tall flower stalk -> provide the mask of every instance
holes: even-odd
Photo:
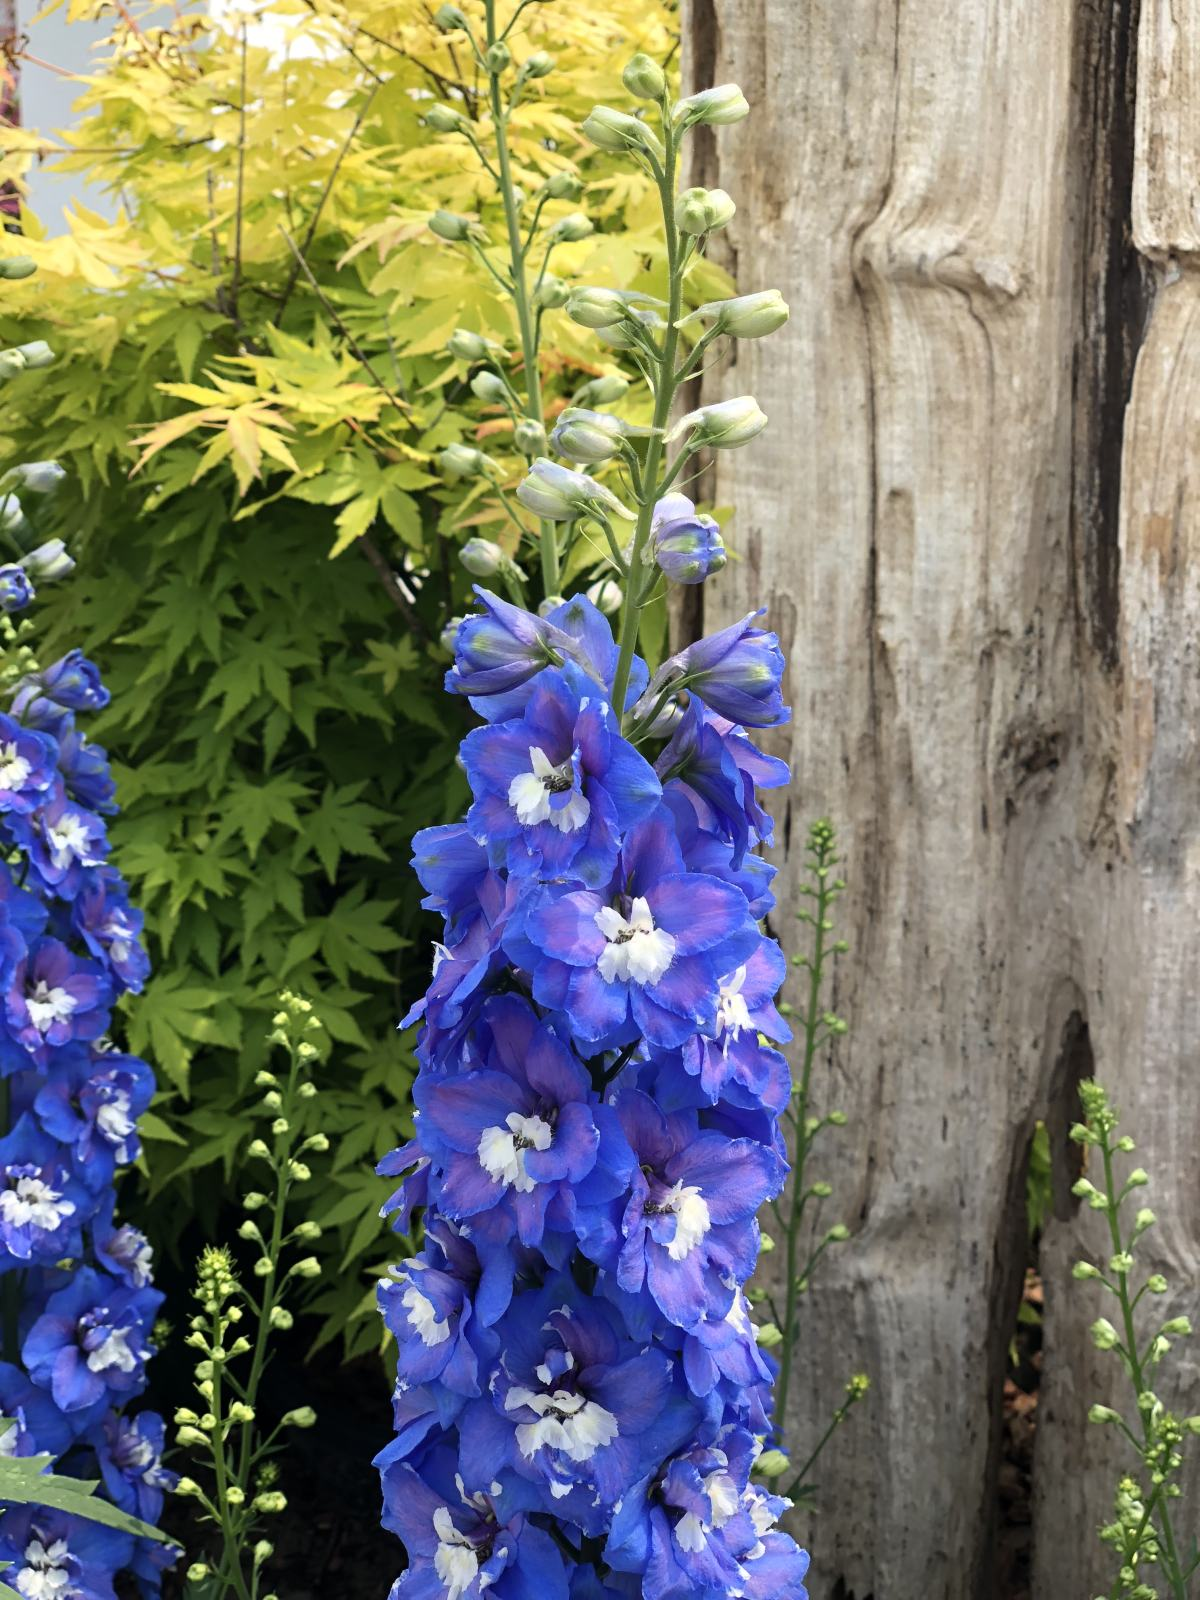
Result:
[[[55,1469],[39,1502],[35,1480],[23,1478],[20,1495],[0,1506],[0,1561],[9,1588],[28,1600],[61,1595],[111,1600],[119,1573],[153,1594],[177,1552],[152,1529],[175,1477],[162,1466],[163,1422],[155,1413],[129,1409],[145,1385],[161,1294],[151,1286],[150,1249],[141,1233],[117,1217],[120,1176],[139,1154],[138,1121],[155,1091],[148,1064],[119,1050],[108,1034],[113,1006],[123,992],[138,992],[149,970],[140,942],[141,918],[109,856],[105,817],[115,812],[115,788],[105,750],[90,741],[76,717],[103,709],[109,698],[95,666],[77,650],[41,669],[31,647],[32,623],[13,619],[34,600],[34,585],[68,576],[74,564],[59,541],[39,542],[38,522],[66,476],[55,462],[18,465],[0,479],[0,534],[12,559],[0,566],[0,688],[7,702],[0,719],[0,1411],[0,1455]],[[28,345],[0,352],[0,378],[45,365],[53,358],[47,346]],[[91,1480],[116,1511],[94,1511],[79,1485],[65,1489],[58,1477]],[[21,257],[0,262],[0,279],[23,275]]]
[[[480,611],[456,627],[447,690],[466,697],[483,722],[461,744],[473,802],[464,822],[419,833],[413,863],[444,926],[430,987],[404,1020],[420,1024],[414,1141],[380,1163],[401,1185],[385,1209],[420,1248],[380,1287],[380,1308],[398,1346],[394,1441],[379,1455],[387,1525],[405,1541],[409,1564],[396,1589],[454,1600],[492,1590],[498,1600],[735,1594],[804,1600],[807,1557],[776,1525],[788,1503],[751,1477],[772,1428],[772,1365],[760,1349],[744,1288],[759,1255],[758,1208],[781,1191],[788,1165],[779,1121],[789,1104],[788,1027],[775,1004],[787,961],[762,928],[774,870],[755,852],[773,833],[758,792],[787,783],[787,766],[758,749],[751,732],[786,721],[779,644],[751,615],[649,669],[637,651],[644,609],[666,582],[701,583],[726,562],[718,527],[678,490],[699,451],[746,444],[767,422],[750,397],[721,402],[670,422],[676,392],[720,337],[759,337],[785,321],[788,309],[772,291],[709,304],[685,317],[688,270],[734,207],[720,191],[675,191],[682,145],[691,127],[739,121],[749,107],[732,84],[674,101],[661,68],[639,55],[623,81],[646,115],[598,106],[582,124],[585,136],[645,167],[660,191],[668,278],[664,299],[574,283],[555,295],[569,315],[627,353],[652,392],[650,425],[575,405],[557,417],[548,444],[515,490],[522,538],[541,542],[546,596],[537,611],[479,588]],[[532,66],[506,61],[492,0],[484,0],[482,35],[454,5],[437,14],[486,65],[509,250],[523,204],[503,158],[504,72],[518,96]],[[602,541],[621,615],[618,638],[590,599],[555,592],[564,557],[582,536]],[[471,387],[490,395],[508,386],[504,363],[475,336],[455,336],[462,354],[487,363]],[[488,256],[488,235],[473,219],[439,217],[434,231]],[[467,559],[521,593],[516,564],[467,547]],[[448,468],[501,478],[482,453],[462,449]],[[448,106],[429,119],[450,128],[459,112]]]

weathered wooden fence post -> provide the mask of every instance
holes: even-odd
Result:
[[[855,1239],[830,1261],[810,1298],[793,1425],[812,1438],[853,1369],[872,1374],[873,1395],[823,1461],[820,1515],[806,1532],[815,1547],[814,1600],[994,1600],[996,1475],[1003,1372],[1024,1262],[1023,1175],[1034,1121],[1047,1119],[1054,1141],[1056,1216],[1044,1244],[1048,1322],[1035,1492],[1036,1600],[1087,1600],[1108,1584],[1094,1529],[1110,1510],[1115,1442],[1084,1420],[1093,1380],[1086,1328],[1102,1307],[1068,1280],[1087,1231],[1070,1195],[1075,1082],[1093,1069],[1113,1086],[1156,1179],[1165,1262],[1194,1301],[1200,1234],[1200,993],[1193,950],[1200,946],[1200,563],[1200,91],[1200,0],[1124,0],[684,0],[684,60],[692,84],[738,80],[757,115],[697,147],[694,181],[726,186],[740,205],[725,246],[743,291],[778,286],[793,306],[789,332],[706,379],[705,395],[755,393],[774,425],[757,447],[716,461],[711,497],[739,508],[730,541],[741,558],[710,598],[712,624],[765,603],[789,655],[795,720],[779,741],[797,776],[780,812],[784,891],[776,931],[787,946],[806,822],[827,812],[841,824],[852,878],[843,1009],[853,1026],[827,1091],[853,1118],[830,1176]]]

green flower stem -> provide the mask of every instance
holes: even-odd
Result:
[[[222,1559],[219,1573],[220,1579],[232,1585],[240,1600],[252,1600],[241,1567],[240,1508],[231,1507],[227,1492],[231,1485],[223,1435],[222,1372],[223,1362],[214,1360],[212,1364],[212,1380],[211,1411],[216,1420],[216,1426],[210,1438],[215,1482],[215,1505],[222,1536]],[[211,1345],[215,1348],[222,1343],[224,1318],[219,1307],[212,1315]]]
[[[261,1301],[255,1311],[257,1326],[250,1367],[245,1386],[245,1401],[253,1410],[257,1409],[257,1393],[265,1363],[268,1343],[272,1331],[271,1317],[279,1298],[280,1275],[279,1270],[287,1203],[291,1186],[288,1144],[291,1132],[274,1135],[273,1163],[276,1171],[276,1182],[270,1238],[264,1251],[274,1266],[271,1274],[264,1280]],[[244,1490],[248,1487],[253,1445],[254,1421],[245,1421],[242,1426],[238,1458],[238,1483]],[[290,1123],[298,1108],[296,1092],[300,1058],[292,1048],[287,1086],[283,1099],[283,1115]]]
[[[515,196],[507,126],[508,115],[503,103],[500,74],[488,69],[489,98],[496,142],[499,187],[506,219],[512,280],[510,290],[517,314],[525,373],[525,416],[544,426],[537,330],[531,307],[526,267],[526,248],[522,241],[520,216]],[[556,529],[552,522],[542,520],[540,526],[540,548],[543,583],[546,595],[557,595],[561,581]],[[485,0],[486,36],[489,48],[500,41],[496,27],[495,0]]]
[[[1139,1401],[1150,1390],[1139,1353],[1127,1270],[1119,1269],[1114,1272],[1116,1294],[1121,1314],[1126,1364]],[[1164,1547],[1166,1576],[1176,1600],[1186,1600],[1187,1586],[1181,1567],[1167,1498],[1165,1494],[1152,1494],[1147,1502],[1143,1518],[1143,1529],[1150,1519],[1155,1498],[1160,1498],[1158,1520]],[[1120,1197],[1115,1182],[1111,1136],[1107,1129],[1102,1129],[1100,1144],[1103,1161],[1106,1205],[1105,1210],[1114,1257],[1124,1256],[1128,1249],[1122,1238],[1119,1219]],[[1147,1412],[1138,1404],[1142,1430],[1144,1459],[1154,1447],[1153,1431]]]
[[[820,1001],[827,950],[827,934],[832,930],[827,914],[837,891],[829,876],[834,861],[832,834],[822,834],[816,838],[816,911],[812,914],[813,948],[808,961],[808,1001],[804,1018],[804,1050],[794,1116],[794,1142],[791,1205],[786,1232],[786,1289],[787,1311],[777,1387],[777,1416],[786,1421],[796,1342],[799,1299],[797,1272],[801,1228],[808,1191],[805,1181],[805,1167],[814,1132],[807,1124],[812,1071],[819,1044],[821,1018]]]
[[[627,692],[644,599],[639,592],[638,576],[649,536],[655,503],[660,495],[659,474],[664,448],[664,436],[676,391],[675,372],[679,336],[678,323],[682,308],[683,274],[678,231],[674,215],[677,145],[666,99],[662,105],[665,154],[662,170],[656,172],[662,205],[667,253],[669,288],[667,326],[661,351],[656,358],[655,402],[651,433],[642,469],[638,516],[629,561],[629,573],[620,622],[618,659],[613,688],[613,709],[620,723],[624,721]]]

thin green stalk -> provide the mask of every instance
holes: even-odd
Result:
[[[489,70],[489,97],[496,143],[499,186],[505,214],[511,267],[511,292],[517,315],[525,373],[525,416],[540,425],[544,425],[537,332],[530,300],[519,211],[515,197],[507,129],[507,113],[503,104],[499,73]],[[553,523],[543,519],[540,525],[540,546],[543,583],[546,595],[557,595],[561,581],[556,529]],[[485,0],[487,45],[498,43],[494,0]]]
[[[1120,1306],[1126,1354],[1130,1374],[1139,1400],[1148,1389],[1138,1349],[1132,1302],[1129,1295],[1127,1270],[1118,1268],[1115,1272],[1117,1297]],[[1115,1182],[1110,1139],[1106,1132],[1101,1143],[1107,1204],[1105,1210],[1114,1256],[1121,1257],[1126,1253],[1120,1230],[1118,1214],[1120,1198]],[[1186,1600],[1187,1588],[1182,1572],[1166,1495],[1160,1500],[1159,1521],[1167,1558],[1167,1577],[1176,1600]],[[1152,1448],[1153,1440],[1149,1418],[1139,1405],[1144,1445],[1147,1452]],[[1148,1503],[1145,1516],[1151,1515]]]
[[[664,446],[664,435],[676,392],[675,375],[683,285],[678,232],[674,215],[675,180],[677,153],[675,137],[665,104],[663,122],[665,158],[659,181],[666,240],[669,283],[667,326],[659,358],[652,427],[641,475],[642,491],[629,564],[630,574],[621,615],[618,659],[613,688],[613,707],[619,719],[623,721],[632,662],[637,643],[642,605],[637,592],[637,581],[659,491],[659,472]]]
[[[230,1581],[241,1600],[251,1600],[241,1566],[240,1543],[232,1509],[228,1500],[229,1478],[225,1456],[225,1445],[216,1430],[212,1436],[212,1452],[216,1492],[215,1503],[222,1534],[223,1556],[219,1576]],[[217,1421],[218,1432],[222,1423],[222,1363],[214,1360],[212,1368],[211,1412]],[[219,1309],[212,1314],[212,1342],[214,1347],[221,1339],[221,1315]]]
[[[786,1418],[796,1339],[799,1298],[796,1280],[800,1230],[806,1196],[805,1168],[810,1142],[808,1111],[812,1070],[815,1058],[820,1020],[819,1004],[826,952],[827,912],[831,898],[831,887],[823,853],[818,856],[818,875],[813,952],[809,960],[809,992],[804,1024],[804,1053],[796,1109],[792,1180],[791,1213],[786,1235],[786,1279],[787,1311],[777,1387],[777,1413],[780,1418]]]

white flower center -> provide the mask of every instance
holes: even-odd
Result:
[[[47,838],[53,863],[57,868],[66,869],[73,858],[85,865],[95,864],[98,859],[89,855],[89,843],[86,827],[80,818],[69,814],[56,824],[47,827]]]
[[[124,1372],[133,1371],[137,1364],[137,1357],[129,1347],[128,1339],[132,1329],[128,1327],[111,1331],[101,1344],[88,1354],[87,1363],[89,1370],[97,1373],[115,1367]]]
[[[27,995],[26,1002],[31,1022],[39,1033],[45,1034],[56,1021],[66,1021],[78,1006],[75,998],[59,986],[50,987],[44,980],[38,980],[31,994]]]
[[[573,792],[563,806],[552,806],[552,797],[574,791],[573,762],[569,759],[555,766],[540,747],[529,747],[530,772],[517,775],[509,784],[508,799],[522,825],[527,826],[548,822],[561,833],[572,833],[583,827],[590,817],[590,802],[581,794]]]
[[[408,1315],[408,1321],[418,1334],[423,1344],[430,1347],[440,1344],[448,1338],[450,1332],[448,1319],[439,1322],[434,1304],[413,1285],[409,1284],[405,1289],[401,1298]]]
[[[505,1407],[510,1411],[526,1405],[538,1413],[538,1422],[519,1424],[516,1430],[517,1444],[527,1460],[540,1448],[545,1447],[563,1452],[573,1461],[582,1462],[591,1458],[597,1449],[608,1445],[618,1436],[619,1428],[615,1416],[602,1406],[580,1395],[559,1389],[550,1394],[537,1393],[521,1387],[513,1387],[506,1396]]]
[[[0,1192],[0,1216],[6,1224],[13,1227],[31,1225],[48,1232],[56,1230],[64,1218],[73,1214],[76,1209],[74,1203],[62,1199],[60,1194],[40,1178],[24,1176],[18,1178],[15,1185]]]
[[[0,789],[11,791],[19,791],[28,779],[32,769],[28,760],[18,754],[16,743],[8,742],[0,745]]]
[[[537,1116],[527,1117],[512,1111],[506,1118],[506,1127],[495,1126],[484,1130],[480,1136],[478,1154],[480,1164],[494,1180],[513,1187],[520,1193],[532,1192],[537,1182],[526,1172],[525,1153],[528,1148],[544,1151],[550,1147],[553,1137],[553,1127]]]
[[[669,933],[655,927],[647,901],[639,896],[633,900],[629,917],[625,918],[613,907],[603,907],[595,913],[594,922],[607,941],[599,956],[596,964],[605,982],[634,982],[640,985],[656,983],[669,968],[675,952],[675,938]]]
[[[24,1565],[15,1578],[16,1589],[28,1600],[60,1600],[74,1590],[65,1564],[68,1558],[68,1548],[65,1540],[52,1541],[48,1549],[37,1537],[26,1546],[24,1553]]]
[[[706,1235],[711,1225],[709,1209],[699,1188],[677,1182],[662,1198],[654,1208],[657,1213],[674,1212],[676,1219],[675,1234],[667,1246],[669,1258],[681,1262]]]
[[[445,1589],[449,1600],[455,1600],[472,1585],[479,1571],[478,1557],[469,1539],[453,1523],[448,1509],[442,1505],[434,1512],[433,1523],[439,1542],[434,1558],[435,1570]]]
[[[96,1124],[102,1134],[111,1144],[123,1147],[126,1140],[134,1133],[136,1124],[130,1115],[131,1104],[128,1094],[123,1091],[118,1091],[100,1107],[96,1117]]]
[[[746,978],[746,968],[743,964],[731,976],[724,979],[719,985],[716,1024],[716,1033],[719,1038],[723,1032],[728,1034],[727,1043],[737,1040],[742,1029],[751,1029],[753,1025],[746,1002],[741,992]]]

